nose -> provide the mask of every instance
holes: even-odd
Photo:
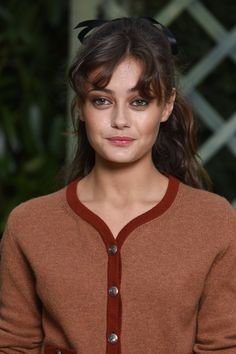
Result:
[[[111,126],[115,128],[122,129],[130,126],[130,122],[128,110],[122,105],[116,105],[112,113]]]

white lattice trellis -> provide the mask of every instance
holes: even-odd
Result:
[[[184,93],[188,96],[200,118],[212,132],[211,137],[199,148],[199,154],[204,163],[210,160],[219,150],[223,145],[227,145],[234,156],[236,156],[236,139],[235,135],[236,129],[236,111],[229,119],[224,119],[206,99],[196,90],[196,86],[206,78],[217,66],[225,57],[229,56],[236,65],[236,25],[231,31],[227,32],[221,24],[204,5],[203,2],[194,0],[172,0],[158,15],[158,19],[162,22],[168,25],[185,9],[193,18],[216,42],[215,46],[197,65],[192,68],[188,75],[182,78],[182,85]],[[236,199],[231,203],[236,207]]]

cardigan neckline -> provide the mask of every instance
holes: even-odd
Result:
[[[92,211],[82,203],[77,195],[77,185],[82,178],[81,177],[76,179],[69,184],[66,189],[66,195],[67,201],[71,209],[78,215],[90,224],[99,232],[103,239],[106,244],[116,244],[121,246],[128,235],[136,228],[156,218],[164,213],[171,205],[174,201],[176,197],[178,190],[180,182],[175,176],[169,175],[168,178],[169,179],[167,189],[162,199],[153,207],[147,211],[139,215],[131,220],[120,230],[119,234],[115,238],[108,226],[102,218]]]

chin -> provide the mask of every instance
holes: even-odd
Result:
[[[107,162],[113,164],[127,164],[134,163],[136,160],[124,158],[125,159],[106,159]]]
[[[124,164],[131,164],[136,162],[142,158],[142,156],[138,157],[131,157],[127,156],[128,154],[125,156],[110,156],[106,155],[102,156],[100,154],[100,160],[106,161],[106,163],[121,165]]]

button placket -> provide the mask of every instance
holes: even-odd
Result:
[[[121,304],[120,289],[119,291],[120,285],[120,274],[121,270],[120,268],[121,264],[119,248],[119,245],[115,244],[116,243],[111,243],[108,247],[108,291],[107,321],[108,319],[107,326],[107,342],[108,346],[107,350],[107,354],[112,354],[114,350],[114,345],[116,346],[116,350],[120,351],[120,341],[121,319]]]

